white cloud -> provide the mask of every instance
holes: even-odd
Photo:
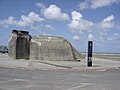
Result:
[[[9,25],[5,23],[7,22],[0,20],[0,29],[3,28],[8,28]]]
[[[101,21],[97,23],[94,23],[85,19],[83,19],[83,15],[79,12],[74,11],[70,13],[72,14],[71,15],[72,19],[70,23],[68,25],[69,29],[73,30],[71,31],[76,31],[81,32],[85,30],[89,31],[91,32],[89,33],[94,32],[92,33],[97,32],[98,34],[99,39],[98,37],[98,39],[102,42],[105,42],[106,41],[108,36],[107,33],[110,31],[112,31],[110,30],[116,27],[115,25],[115,21],[114,23],[115,16],[113,15],[108,16]],[[111,39],[112,40],[110,37],[109,40]],[[91,31],[89,30],[93,30]]]
[[[54,30],[54,27],[48,24],[41,24],[37,25],[32,25],[29,27],[33,30],[35,30],[39,33],[37,34],[42,34],[43,35],[44,34],[46,30]]]
[[[31,12],[27,15],[29,16],[23,15],[22,14],[21,18],[23,21],[24,22],[29,23],[40,22],[45,21],[45,19],[40,17],[39,14],[33,13],[35,12]]]
[[[41,22],[45,21],[45,19],[40,17],[39,14],[38,14],[34,12],[31,12],[27,15],[21,15],[21,18],[18,20],[14,19],[16,18],[12,16],[10,16],[6,19],[4,20],[0,20],[0,28],[1,30],[5,28],[9,28],[11,26],[16,27],[22,29],[28,29],[35,30],[39,33],[37,34],[45,34],[45,30],[54,30],[54,27],[52,25],[45,23],[44,24]]]
[[[118,33],[113,33],[115,34],[111,35],[111,37],[106,38],[111,41],[114,40],[120,40],[120,34]]]
[[[80,10],[87,9],[89,8],[89,2],[85,0],[86,1],[84,1],[80,3],[79,4]]]
[[[73,36],[73,40],[80,40],[80,37],[76,35],[77,36]]]
[[[120,0],[86,0],[82,2],[79,4],[81,10],[85,9],[89,9],[90,8],[94,9],[102,7],[109,6],[115,3],[120,3]]]
[[[71,13],[72,17],[72,18],[74,21],[81,20],[83,16],[82,15],[81,13],[74,11]]]
[[[45,9],[46,8],[44,4],[42,3],[37,2],[35,5],[40,8],[43,9]]]
[[[20,21],[16,21],[18,22],[14,25],[21,27],[27,27],[25,26],[30,25],[25,22],[21,20]]]
[[[49,7],[45,9],[43,13],[45,17],[45,18],[53,20],[60,20],[58,21],[63,20],[68,20],[69,18],[69,17],[66,13],[62,13],[61,8],[60,8],[55,5],[50,5]]]
[[[96,8],[100,7],[109,6],[115,3],[116,3],[120,2],[120,0],[92,0],[92,3],[91,8]]]
[[[93,34],[89,34],[88,37],[88,41],[93,41]]]
[[[104,22],[110,22],[114,20],[116,18],[112,15],[109,16],[102,21]]]
[[[119,33],[115,33],[113,36],[114,40],[120,40],[120,34]]]
[[[8,19],[2,20],[0,20],[0,28],[8,28],[10,26],[8,25],[12,25],[16,24],[15,18],[13,16],[9,16]]]
[[[35,5],[41,9],[41,16],[42,16],[44,11],[46,8],[46,6],[42,3],[37,2]]]
[[[114,27],[114,21],[112,21],[116,18],[112,15],[111,15],[106,18],[102,20],[104,21],[100,22],[99,27],[105,29],[109,29]]]
[[[112,28],[115,28],[114,18],[115,19],[114,15],[111,15],[105,18],[100,22],[96,25],[99,27],[95,28],[99,31],[99,41],[103,42],[104,44],[107,40],[111,40],[109,41],[114,40],[115,40],[113,36],[109,37],[108,36],[108,32],[111,31]]]
[[[30,25],[35,23],[36,22],[41,22],[45,21],[45,19],[40,17],[39,14],[32,12],[31,12],[27,15],[29,16],[23,15],[21,15],[21,19],[18,21],[16,21],[16,25],[22,27],[30,26]]]
[[[101,22],[100,24],[100,28],[105,29],[109,29],[114,27],[114,22]]]
[[[46,26],[45,24],[45,28],[52,30],[54,30],[54,27],[51,25],[47,24]]]
[[[46,6],[42,3],[36,3],[35,5],[41,9],[41,16],[44,15],[45,17],[46,18],[52,20],[64,21],[69,20],[69,18],[68,14],[62,12],[61,10],[62,9],[57,6],[53,4],[54,5],[50,5],[47,9]]]
[[[13,16],[9,16],[7,20],[4,21],[8,24],[15,24],[16,22],[14,17]]]
[[[14,26],[23,27],[30,26],[31,24],[31,27],[34,23],[38,22],[42,22],[46,20],[45,19],[40,17],[39,14],[33,13],[35,12],[31,12],[27,15],[29,16],[23,15],[21,15],[21,19],[20,20],[16,20],[13,16],[8,17],[8,19],[2,20],[0,20],[0,27],[2,28],[6,28],[10,26],[10,25]]]
[[[92,28],[93,24],[93,22],[86,20],[81,17],[83,17],[81,13],[76,11],[74,11],[70,14],[72,15],[72,19],[70,24],[68,24],[68,25],[70,29],[74,29],[79,31],[84,30],[88,30]]]
[[[98,32],[98,40],[95,40],[103,43],[105,43],[106,42],[108,37],[107,32],[103,30],[103,32],[102,30],[99,34]]]
[[[31,25],[30,29],[31,27],[31,29],[41,31],[43,27],[43,25],[41,23],[40,25],[36,25],[36,26]]]
[[[21,17],[21,21],[25,22],[26,23],[32,23],[32,22],[29,17],[25,16],[27,15],[22,15]]]
[[[120,38],[118,36],[118,34],[117,34],[112,37],[108,37],[109,30],[110,31],[112,30],[110,29],[116,28],[114,20],[115,18],[115,16],[113,15],[108,16],[101,21],[97,23],[94,23],[90,21],[83,19],[84,16],[79,12],[74,11],[70,13],[72,14],[71,15],[72,19],[70,23],[69,25],[68,23],[69,28],[72,30],[77,31],[75,30],[79,31],[77,33],[84,30],[93,30],[89,33],[94,33],[95,31],[95,35],[91,34],[88,35],[88,40],[93,40],[97,43],[101,42],[102,43],[106,43],[108,39],[109,40],[113,40],[117,39],[117,40],[119,39],[120,41]],[[75,36],[74,35],[73,40],[77,40],[78,38],[79,37]],[[94,37],[95,36],[97,37]]]

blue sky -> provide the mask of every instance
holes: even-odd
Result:
[[[61,36],[67,39],[78,51],[85,52],[87,51],[87,44],[88,38],[92,38],[94,42],[94,52],[105,52],[120,53],[120,0],[0,0],[0,44],[4,45],[8,45],[8,41],[12,30],[15,29],[21,30],[25,30],[29,31],[31,35],[44,35],[57,36]]]

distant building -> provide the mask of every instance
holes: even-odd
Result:
[[[71,61],[79,59],[81,55],[80,54],[80,53],[76,51],[68,41],[62,37],[50,36],[33,36],[32,39],[28,32],[24,31],[13,30],[10,41],[9,42],[9,55],[11,58],[18,59],[23,59],[40,60],[73,60]]]

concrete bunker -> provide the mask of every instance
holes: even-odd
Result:
[[[8,53],[11,58],[16,59],[29,59],[30,51],[30,45],[31,35],[30,37],[29,32],[25,31],[22,31],[14,30],[13,29],[12,34],[10,37],[9,46],[8,45],[9,49]]]
[[[81,55],[80,54],[77,50],[72,47],[71,43],[67,41],[67,40],[62,37],[50,36],[41,36],[43,35],[36,36],[32,36],[32,38],[29,34],[29,32],[25,31],[13,30],[10,41],[9,42],[9,56],[14,59],[23,59],[40,60],[54,60],[61,61],[63,60],[70,61],[68,60],[73,61],[79,59]]]

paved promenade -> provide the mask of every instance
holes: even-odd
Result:
[[[0,67],[11,68],[15,68],[30,69],[34,69],[49,70],[90,70],[88,69],[95,70],[93,69],[102,70],[112,68],[120,68],[120,61],[110,60],[103,59],[93,58],[93,66],[91,67],[87,67],[87,64],[86,60],[81,60],[81,62],[73,61],[49,61],[45,60],[47,61],[38,60],[40,61],[36,60],[14,60],[10,58],[9,57],[7,54],[0,54]]]
[[[13,60],[8,57],[7,54],[0,54],[0,90],[120,90],[120,62],[118,59],[117,61],[113,60],[105,60],[101,59],[93,58],[93,66],[91,67],[87,67],[86,64],[86,60],[81,60],[81,62],[65,61],[41,61],[21,60]]]

